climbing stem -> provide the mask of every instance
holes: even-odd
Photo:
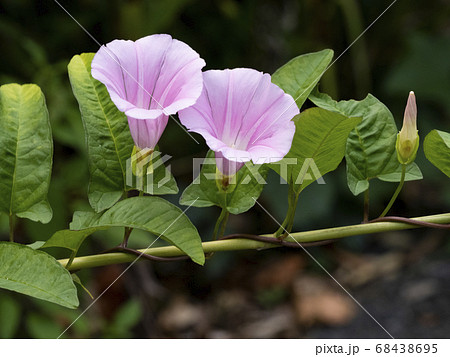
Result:
[[[406,171],[406,165],[404,164],[402,164],[401,178],[396,190],[393,195],[390,201],[385,209],[379,217],[380,218],[384,217],[388,213],[398,196],[404,184]]]
[[[396,231],[421,227],[410,222],[386,222],[369,223],[338,227],[294,233],[289,234],[285,239],[285,242],[296,242],[300,243],[317,242],[338,239],[353,236],[360,236],[389,231]],[[236,238],[232,239],[211,241],[202,243],[202,248],[205,253],[212,253],[222,251],[251,250],[280,247],[281,245],[249,239],[242,239]],[[70,266],[70,270],[75,270],[122,263],[132,262],[137,259],[135,254],[123,252],[76,257]],[[182,251],[173,246],[168,246],[138,250],[146,254],[161,257],[174,257],[186,255]],[[450,224],[450,213],[446,213],[436,215],[412,218],[412,220],[438,224]],[[66,266],[68,262],[68,259],[59,260],[61,265]],[[273,237],[273,234],[266,234],[265,237]]]

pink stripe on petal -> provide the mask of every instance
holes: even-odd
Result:
[[[287,154],[290,149],[295,131],[295,125],[292,118],[300,112],[294,100],[280,88],[271,82],[270,75],[262,73],[252,69],[238,68],[238,69],[218,71],[212,70],[204,73],[204,87],[201,96],[194,105],[179,112],[180,121],[190,130],[202,135],[211,149],[231,161],[240,162],[252,161],[259,164],[278,161]]]
[[[216,165],[217,167],[222,174],[226,176],[233,176],[244,164],[244,162],[237,162],[232,160],[228,160],[221,152],[217,152],[215,153]]]
[[[156,145],[166,126],[168,121],[168,116],[162,115],[159,118],[146,120],[135,119],[131,117],[128,117],[128,121],[130,129],[130,131],[136,146],[140,148],[154,148]]]
[[[174,39],[169,35],[162,34],[144,37],[135,42],[120,40],[115,40],[102,47],[95,56],[92,62],[92,76],[104,84],[117,108],[127,115],[131,133],[136,145],[140,148],[154,148],[158,141],[167,123],[167,116],[173,114],[194,104],[202,92],[203,82],[201,70],[205,63],[194,50],[182,42]]]

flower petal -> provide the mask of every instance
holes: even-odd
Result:
[[[244,164],[244,162],[238,162],[231,160],[228,159],[224,156],[222,152],[216,152],[215,155],[216,165],[219,170],[223,175],[228,176],[233,176]]]
[[[203,87],[203,80],[201,70],[205,65],[204,60],[199,57],[199,55],[183,42],[177,40],[173,40],[170,47],[167,51],[164,63],[163,63],[154,92],[154,97],[159,99],[164,108],[165,114],[175,114],[178,110],[183,109],[194,104],[200,95]]]
[[[160,118],[154,119],[142,120],[129,117],[128,116],[128,120],[130,131],[136,146],[139,148],[154,148],[159,140],[167,124],[168,120],[168,116],[161,114]]]
[[[201,96],[192,107],[182,110],[179,114],[181,122],[189,129],[202,135],[206,140],[209,147],[216,152],[221,152],[227,159],[239,162],[251,161],[263,163],[278,161],[287,154],[291,146],[295,130],[295,126],[291,119],[300,112],[293,98],[271,82],[269,75],[250,69],[237,69],[220,71],[212,70],[204,73],[204,86]]]
[[[106,85],[112,100],[120,110],[127,115],[135,144],[142,148],[142,142],[157,142],[167,122],[167,116],[194,104],[201,93],[203,86],[203,82],[201,70],[205,63],[194,50],[184,43],[174,39],[169,35],[150,35],[134,42],[121,40],[115,40],[100,48],[92,62],[92,76]],[[137,124],[135,120],[161,120],[161,123],[147,123]],[[155,133],[149,133],[150,128],[155,129]],[[142,134],[137,132],[143,130]]]
[[[115,40],[101,47],[92,60],[91,69],[92,76],[104,84],[110,94],[111,98],[120,111],[124,111],[135,106],[132,100],[133,90],[137,82],[133,79],[137,77],[137,61],[134,41]]]

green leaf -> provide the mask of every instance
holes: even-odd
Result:
[[[353,194],[357,195],[369,188],[369,180],[375,178],[388,177],[389,181],[396,177],[400,180],[400,169],[395,146],[397,134],[397,128],[393,116],[386,106],[371,94],[361,101],[352,100],[336,102],[327,95],[316,91],[308,97],[313,103],[322,108],[352,117],[362,117],[362,121],[349,135],[346,147],[347,176],[348,186]],[[414,180],[418,178],[417,170],[407,172],[406,181]]]
[[[424,179],[422,173],[416,163],[412,162],[412,163],[408,164],[406,168],[406,176],[404,177],[408,177],[408,181]],[[400,163],[398,169],[391,173],[387,174],[379,175],[378,178],[379,179],[383,181],[390,182],[399,182],[401,178],[401,165]]]
[[[245,212],[255,205],[255,201],[260,195],[264,186],[268,171],[267,165],[255,165],[248,161],[237,173],[236,175],[235,190],[226,194],[218,189],[215,178],[216,172],[215,155],[213,151],[209,151],[203,164],[199,175],[184,191],[180,199],[180,204],[185,205],[191,205],[197,207],[206,207],[215,205],[224,208],[229,212],[236,215]]]
[[[4,294],[0,296],[0,338],[4,339],[8,339],[13,338],[19,326],[21,314],[21,307],[19,303],[8,295]]]
[[[277,163],[269,165],[288,182],[294,184],[294,190],[298,194],[309,185],[327,173],[336,169],[344,157],[346,144],[349,133],[354,129],[357,124],[361,122],[361,118],[355,117],[350,118],[346,116],[320,108],[312,108],[302,112],[302,113],[294,118],[296,130],[291,148],[289,152],[284,159]],[[285,164],[285,170],[281,169]]]
[[[90,235],[99,230],[98,228],[88,228],[90,229],[76,230],[78,231],[68,230],[62,230],[58,231],[51,236],[45,243],[41,248],[60,247],[65,248],[71,250],[75,254],[78,252],[79,248],[85,239]]]
[[[272,76],[272,81],[295,99],[298,106],[300,108],[306,100],[313,89],[325,72],[333,57],[334,52],[330,49],[326,49],[321,51],[303,55],[296,57],[278,69]]]
[[[443,131],[433,130],[425,137],[424,144],[424,149],[425,155],[429,161],[445,174],[448,177],[450,177],[450,133],[445,132]]]
[[[73,57],[68,66],[69,76],[73,91],[79,105],[84,126],[88,150],[90,179],[88,193],[89,201],[93,209],[98,212],[108,208],[116,203],[127,189],[126,182],[126,162],[130,158],[134,145],[129,129],[125,114],[119,111],[111,100],[108,92],[105,86],[91,76],[91,62],[95,53],[85,53]]]
[[[6,242],[0,242],[0,287],[61,305],[73,309],[79,305],[76,288],[68,271],[61,266],[56,259],[44,252],[33,249],[19,244]]]
[[[72,223],[70,225],[70,230],[82,230],[90,228],[104,229],[111,227],[130,227],[144,230],[152,233],[174,245],[184,252],[196,263],[203,265],[205,260],[200,237],[197,230],[184,213],[177,207],[162,198],[146,196],[129,198],[121,201],[108,210],[102,213],[84,212],[75,212]]]
[[[38,249],[39,249],[47,242],[43,241],[35,241],[35,242],[25,245],[35,250]]]
[[[0,87],[0,212],[45,223],[49,222],[52,217],[52,211],[47,199],[47,195],[50,182],[52,165],[53,146],[51,130],[47,109],[44,96],[39,87],[33,84],[20,85],[16,84],[8,84]]]

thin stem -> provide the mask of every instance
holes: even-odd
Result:
[[[299,195],[294,192],[293,195],[293,197],[291,199],[291,213],[289,218],[289,222],[287,226],[285,234],[288,235],[292,230],[294,223],[296,210],[298,201]]]
[[[281,237],[285,232],[285,228],[288,224],[290,218],[289,209],[288,207],[288,211],[286,216],[280,227],[274,234],[275,237]]]
[[[409,222],[377,222],[309,231],[292,233],[284,240],[287,242],[297,242],[301,244],[305,243],[318,242],[338,239],[346,237],[385,232],[419,228],[419,224],[423,222],[438,224],[450,224],[450,213],[412,218],[410,219],[414,221],[419,221],[417,224]],[[238,239],[238,238],[205,242],[202,245],[204,253],[212,253],[222,251],[228,251],[273,248],[280,247],[281,245],[249,239]],[[69,270],[75,270],[122,263],[132,262],[136,259],[136,255],[128,253],[110,253],[78,257],[74,259]],[[161,257],[177,257],[186,255],[182,251],[173,246],[137,250],[149,255]],[[58,260],[64,267],[67,263],[68,259]],[[267,234],[262,236],[272,238],[273,234]]]
[[[214,230],[212,239],[215,240],[222,234],[223,235],[224,228],[222,223],[225,219],[225,225],[228,218],[228,211],[225,209],[227,208],[222,208],[222,209],[221,213],[216,222]]]
[[[288,199],[288,210],[285,218],[282,224],[279,229],[275,233],[275,237],[282,239],[285,238],[292,229],[294,222],[295,216],[299,195],[295,191],[293,182],[289,184]]]
[[[160,262],[169,262],[173,261],[186,260],[190,258],[187,256],[171,257],[167,257],[167,258],[150,255],[138,250],[137,250],[130,248],[119,246],[106,250],[105,253],[114,252],[116,251],[129,253],[144,259]],[[66,265],[66,269],[68,269],[67,267]]]
[[[399,184],[390,201],[385,209],[379,217],[380,218],[384,217],[389,211],[397,198],[404,184],[405,177],[406,171],[406,165],[404,164],[402,164],[401,178]]]
[[[69,270],[74,259],[75,259],[76,255],[77,252],[75,250],[71,255],[66,265],[65,266],[66,269]]]
[[[411,224],[423,227],[433,228],[440,229],[450,229],[450,224],[443,224],[420,221],[419,221],[412,219],[403,217],[393,216],[389,216],[385,217],[379,218],[369,221],[372,223],[373,222],[402,222]]]
[[[9,240],[10,242],[14,242],[14,217],[11,213],[11,215],[9,215]]]
[[[125,227],[124,230],[124,235],[122,243],[121,242],[120,247],[124,247],[125,248],[127,247],[129,238],[133,230],[133,228],[131,227]],[[143,191],[139,191],[139,193],[138,197],[142,197],[144,196],[144,192]]]
[[[315,246],[328,244],[333,242],[333,240],[320,241],[316,242],[300,243],[295,242],[290,242],[276,238],[266,237],[268,236],[263,236],[248,234],[236,234],[232,234],[225,236],[219,238],[218,240],[239,239],[243,239],[241,238],[253,240],[261,242],[271,243],[291,248],[300,248],[310,246]]]
[[[122,247],[127,247],[129,238],[133,230],[133,228],[131,227],[125,227],[124,230],[124,235],[122,243],[119,245]]]
[[[222,220],[221,228],[220,229],[218,234],[217,239],[223,236],[225,232],[225,231],[229,216],[229,213],[226,209],[226,212]]]
[[[367,189],[364,193],[364,211],[363,222],[366,223],[369,221],[369,189]]]

